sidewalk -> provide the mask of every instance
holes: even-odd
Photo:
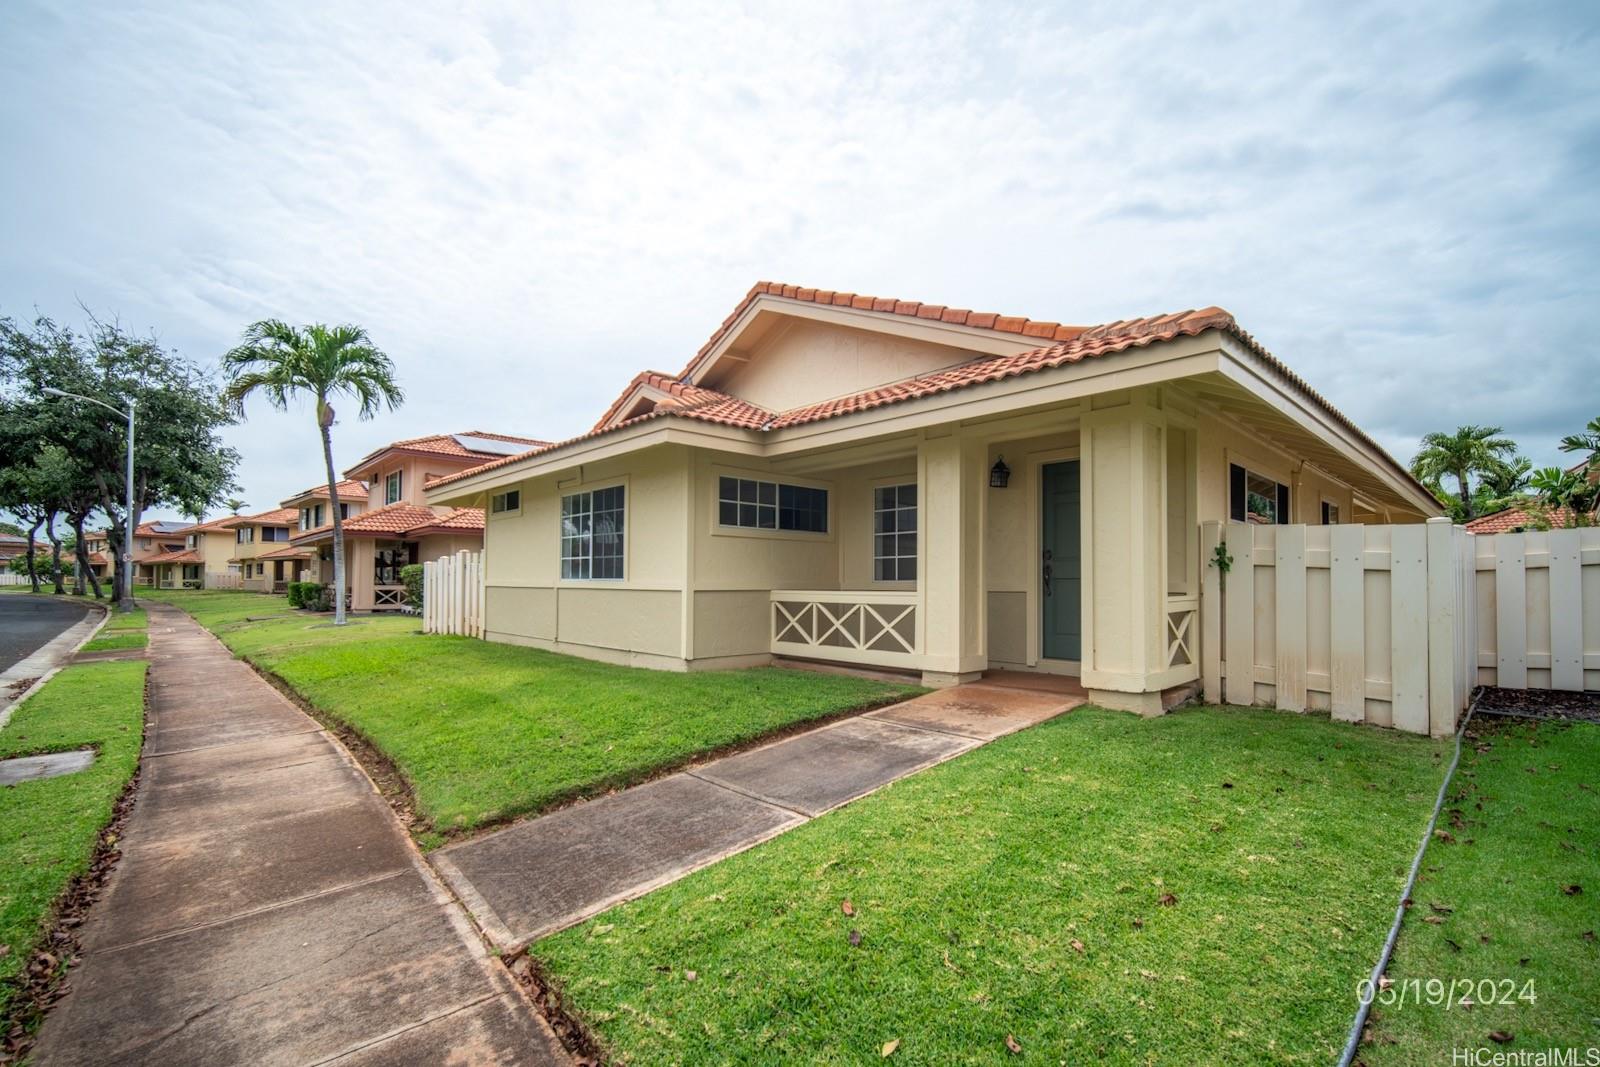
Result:
[[[571,807],[433,853],[431,859],[499,949],[511,950],[764,841],[895,780],[1052,717],[1086,702],[1080,690],[1034,676],[1013,675],[943,690],[714,761],[601,799]]]
[[[151,714],[136,804],[110,884],[82,929],[83,958],[68,975],[70,991],[47,1018],[34,1054],[39,1065],[100,1062],[180,1064],[278,1064],[460,1062],[499,1064],[565,1064],[559,1045],[479,939],[468,918],[428,870],[372,785],[328,735],[179,610],[150,604]]]

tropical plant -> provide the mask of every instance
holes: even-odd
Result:
[[[358,418],[369,421],[385,406],[392,411],[404,401],[403,392],[395,380],[393,362],[371,342],[365,330],[355,325],[293,327],[279,320],[261,320],[246,328],[241,343],[223,356],[223,367],[229,378],[227,397],[241,415],[246,398],[259,391],[274,409],[286,412],[291,397],[312,397],[321,441],[330,500],[338,501],[331,435],[335,412],[329,401],[336,396],[351,396],[358,402]],[[345,623],[344,530],[338,507],[332,507],[335,625]]]
[[[235,497],[230,497],[222,502],[223,507],[230,511],[234,515],[238,515],[247,507],[247,503],[242,499]]]
[[[1530,477],[1530,487],[1539,494],[1528,509],[1536,520],[1535,524],[1544,528],[1556,525],[1559,519],[1564,526],[1589,526],[1594,524],[1597,501],[1600,497],[1600,484],[1589,479],[1586,468],[1567,470],[1553,466],[1534,471]]]
[[[1526,457],[1518,455],[1507,459],[1494,458],[1480,474],[1480,481],[1475,491],[1474,509],[1480,514],[1488,514],[1505,509],[1516,504],[1528,487],[1528,480],[1533,468],[1532,461]]]
[[[1430,487],[1442,488],[1445,478],[1454,478],[1464,521],[1469,521],[1476,516],[1472,490],[1472,478],[1492,471],[1495,462],[1503,462],[1517,450],[1514,441],[1501,436],[1502,428],[1495,426],[1463,425],[1453,433],[1433,432],[1422,437],[1422,447],[1411,462],[1412,473]]]
[[[1559,446],[1563,452],[1588,453],[1583,465],[1584,471],[1592,478],[1600,469],[1600,417],[1595,417],[1588,422],[1583,432],[1563,437]]]

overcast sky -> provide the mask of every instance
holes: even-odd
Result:
[[[678,371],[755,280],[770,279],[1083,324],[1218,304],[1404,461],[1423,432],[1469,422],[1502,424],[1538,463],[1557,462],[1556,440],[1600,412],[1600,268],[1600,4],[1178,4],[1074,3],[1052,10],[933,2],[732,6],[485,3],[376,4],[360,0],[67,3],[6,0],[0,7],[0,145],[0,314],[80,320],[78,301],[209,363],[255,318],[361,323],[395,360],[409,398],[401,413],[338,426],[335,461],[348,463],[391,438],[475,429],[560,438],[585,430],[637,370]],[[243,452],[242,495],[255,511],[321,479],[313,417],[254,406],[227,438]]]

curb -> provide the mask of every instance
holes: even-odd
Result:
[[[0,675],[0,686],[7,684],[6,675],[16,671],[23,665],[39,655],[59,656],[58,661],[35,679],[29,687],[12,698],[0,698],[0,729],[4,729],[9,722],[16,708],[40,689],[61,670],[82,647],[95,637],[108,621],[114,608],[103,604],[93,603],[88,606],[100,610],[100,618],[63,651],[58,646],[71,639],[73,634],[90,621],[88,617],[73,625],[29,655],[8,671]],[[20,672],[14,681],[29,675]]]

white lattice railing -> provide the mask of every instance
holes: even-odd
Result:
[[[396,609],[404,606],[407,602],[407,593],[404,585],[374,585],[374,610],[389,609]]]
[[[1167,651],[1167,667],[1172,668],[1188,666],[1194,668],[1198,677],[1199,650],[1198,645],[1199,633],[1198,598],[1194,596],[1169,596],[1166,601],[1166,620],[1165,639]]]
[[[774,654],[861,664],[898,667],[913,666],[921,651],[917,612],[918,595],[914,592],[880,592],[861,590],[775,590],[770,593],[772,629],[771,650]]]

